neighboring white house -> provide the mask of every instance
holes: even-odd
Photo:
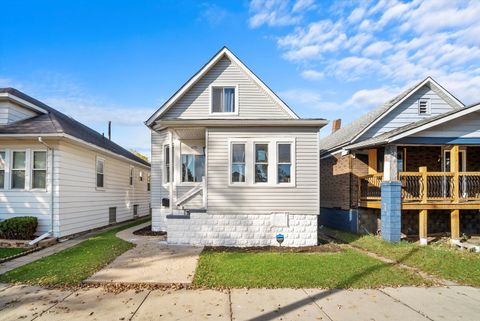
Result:
[[[152,133],[152,229],[166,231],[169,244],[252,246],[277,245],[276,234],[284,234],[284,245],[300,246],[317,244],[317,218],[319,214],[319,130],[328,122],[323,119],[301,119],[231,52],[227,48],[223,48],[154,114],[146,122]]]
[[[97,132],[37,100],[17,90],[10,88],[0,88],[0,220],[18,216],[36,216],[39,221],[38,234],[50,231],[53,226],[53,236],[60,237],[150,214],[149,197],[150,164],[121,147]]]

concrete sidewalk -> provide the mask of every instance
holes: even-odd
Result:
[[[102,288],[83,289],[76,291],[67,291],[29,286],[13,286],[0,284],[0,320],[152,320],[250,320],[257,321],[280,320],[339,320],[343,321],[364,320],[387,321],[404,320],[414,321],[419,320],[480,320],[480,289],[461,286],[455,286],[438,288],[421,288],[407,287],[376,290],[332,290],[310,289],[236,289],[220,291],[212,290],[169,290],[137,291],[131,290],[117,294],[105,292]]]
[[[113,283],[128,284],[132,283],[151,284],[178,284],[191,285],[202,247],[179,246],[171,246],[166,244],[164,236],[144,236],[134,235],[133,232],[151,224],[146,223],[119,232],[116,236],[131,243],[135,243],[137,246],[116,258],[113,262],[84,281],[86,283]]]

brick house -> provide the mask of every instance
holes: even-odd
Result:
[[[360,233],[381,231],[383,238],[390,241],[398,241],[402,233],[406,235],[418,235],[422,244],[426,243],[428,234],[449,233],[453,239],[458,239],[461,233],[476,234],[480,233],[480,121],[479,104],[466,107],[432,78],[428,78],[343,128],[334,123],[332,134],[320,140],[321,168],[321,205],[320,224],[341,229]]]

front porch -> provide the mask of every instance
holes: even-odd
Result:
[[[358,204],[359,208],[376,209],[382,209],[382,196],[381,187],[384,182],[397,181],[401,183],[400,206],[403,215],[417,213],[418,223],[415,228],[409,229],[418,231],[421,242],[426,242],[429,231],[429,216],[436,220],[445,218],[445,214],[449,215],[449,232],[452,239],[458,240],[463,232],[460,227],[460,211],[470,213],[461,217],[471,217],[471,212],[479,216],[480,202],[480,146],[441,145],[443,146],[388,146],[365,151],[368,155],[368,175],[358,177]],[[466,229],[469,225],[462,224],[465,230],[471,231],[480,230],[478,226]],[[406,221],[402,219],[402,231],[409,228],[404,226]],[[471,224],[478,224],[478,220],[472,220]]]

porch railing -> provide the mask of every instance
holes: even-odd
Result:
[[[480,172],[461,172],[457,173],[449,172],[433,172],[421,171],[419,172],[403,172],[399,173],[399,180],[402,184],[402,200],[405,202],[420,202],[424,203],[431,202],[453,202],[480,201]],[[360,201],[380,201],[381,197],[380,186],[383,179],[383,174],[370,174],[359,178],[359,197]]]

